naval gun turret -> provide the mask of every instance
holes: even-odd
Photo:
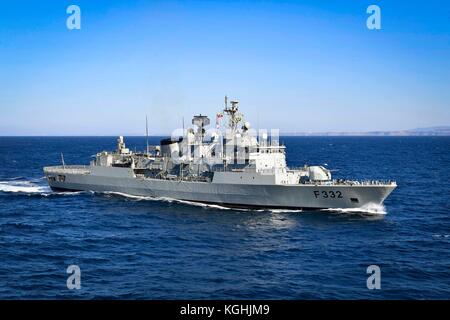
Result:
[[[310,166],[308,167],[308,171],[309,179],[312,181],[330,181],[331,179],[331,171],[322,166]]]
[[[117,140],[117,153],[120,154],[130,154],[130,150],[127,148],[126,147],[123,136],[119,136],[119,138]]]

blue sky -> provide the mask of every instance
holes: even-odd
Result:
[[[406,129],[450,124],[450,5],[448,1],[313,1],[132,1],[78,0],[30,1],[0,1],[0,135],[92,135],[145,134],[145,113],[149,116],[150,134],[165,134],[181,126],[182,116],[188,122],[194,113],[209,114],[212,119],[223,105],[223,95],[238,99],[247,120],[261,128],[278,128],[284,131],[361,131]],[[76,3],[81,9],[81,30],[67,30],[66,25],[66,7]],[[375,4],[381,8],[381,30],[370,30],[366,28],[367,6]]]

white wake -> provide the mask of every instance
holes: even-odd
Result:
[[[320,211],[326,211],[344,213],[362,213],[376,215],[383,215],[387,214],[386,208],[381,204],[370,203],[365,205],[358,208],[335,208],[323,209]]]
[[[44,179],[26,180],[17,180],[17,178],[13,178],[6,181],[0,181],[0,192],[21,194],[38,195],[44,196],[57,195],[65,196],[68,195],[76,195],[81,193],[84,191],[53,192],[49,186],[36,183],[36,181],[41,181]]]
[[[160,197],[142,196],[132,195],[120,192],[113,192],[107,191],[101,193],[105,194],[109,194],[116,195],[136,200],[141,201],[141,200],[154,201],[159,201],[171,203],[177,203],[194,206],[200,207],[208,209],[232,210],[241,211],[253,211],[249,209],[234,208],[223,206],[216,204],[210,204],[198,202],[183,200],[176,199],[167,197]]]
[[[10,181],[0,181],[0,190],[1,192],[24,193],[32,194],[39,193],[50,193],[51,191],[50,187],[48,186],[39,185],[31,181],[23,181],[14,180]]]
[[[138,196],[120,192],[105,191],[100,193],[107,194],[116,195],[140,201],[142,200],[153,201],[160,201],[172,203],[178,203],[187,205],[200,207],[210,209],[230,210],[237,211],[245,211],[260,212],[283,213],[296,213],[303,212],[303,210],[281,209],[263,209],[265,208],[258,209],[254,209],[234,207],[230,207],[224,206],[217,204],[211,204],[186,200],[182,200],[166,197]]]

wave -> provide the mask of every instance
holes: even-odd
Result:
[[[60,195],[64,196],[69,195],[75,195],[83,193],[83,191],[78,191],[74,192],[70,191],[66,192],[53,192],[49,186],[47,185],[38,184],[37,182],[42,180],[42,178],[27,180],[22,180],[22,177],[17,177],[13,178],[10,178],[5,181],[0,181],[0,192],[7,193],[23,194],[34,195],[46,196],[55,195]]]
[[[231,208],[214,204],[209,204],[198,202],[189,201],[185,200],[181,200],[167,197],[161,197],[141,196],[133,195],[125,193],[119,192],[106,191],[104,192],[100,192],[104,194],[109,194],[116,195],[136,200],[141,201],[141,200],[150,201],[161,201],[165,202],[174,203],[172,202],[183,204],[195,206],[207,208],[213,208],[215,209],[230,210],[234,208]]]
[[[450,234],[434,234],[433,237],[436,238],[450,238]]]
[[[343,213],[367,214],[376,215],[383,215],[387,214],[386,208],[381,204],[369,203],[365,205],[357,208],[335,208],[321,209],[321,211],[325,211]]]
[[[173,201],[184,204],[201,207],[206,208],[216,209],[225,210],[236,210],[243,211],[237,208],[232,208],[219,205],[215,204],[209,204],[197,202],[195,202],[184,200],[173,200]]]
[[[304,211],[301,209],[267,209],[263,211],[268,211],[272,213],[300,213]]]
[[[26,178],[22,176],[17,176],[19,177],[3,178],[8,181],[13,181],[22,180],[26,179]]]
[[[0,181],[0,190],[1,192],[24,193],[32,194],[39,193],[50,193],[51,191],[50,187],[36,184],[31,181],[21,181],[16,179],[18,178],[15,178],[15,180],[4,181]]]
[[[143,200],[152,201],[160,201],[172,203],[176,203],[200,207],[208,209],[230,210],[237,211],[265,212],[278,213],[297,213],[304,211],[300,209],[296,210],[288,209],[254,209],[234,207],[229,207],[217,204],[211,204],[199,202],[184,200],[177,199],[166,197],[162,197],[140,196],[134,195],[118,192],[105,191],[100,193],[116,195],[132,199],[139,201]]]
[[[90,191],[91,193],[95,193],[109,195],[116,195],[120,196],[137,200],[155,200],[155,198],[147,196],[140,196],[123,193],[122,192],[108,191],[98,192],[94,191]]]

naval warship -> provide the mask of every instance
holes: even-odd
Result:
[[[395,181],[340,179],[332,179],[331,170],[319,165],[307,165],[297,168],[289,168],[286,163],[286,147],[278,141],[276,134],[268,135],[267,130],[254,130],[239,111],[237,101],[228,102],[226,97],[224,109],[216,115],[216,126],[211,128],[209,118],[201,114],[193,117],[192,126],[161,140],[159,145],[148,146],[148,122],[146,150],[139,152],[132,152],[125,144],[123,136],[118,137],[116,151],[99,151],[89,165],[66,165],[62,157],[62,165],[45,167],[44,172],[49,185],[55,191],[78,191],[113,192],[136,196],[163,198],[241,208],[296,209],[362,208],[369,205],[380,205],[397,186]]]

